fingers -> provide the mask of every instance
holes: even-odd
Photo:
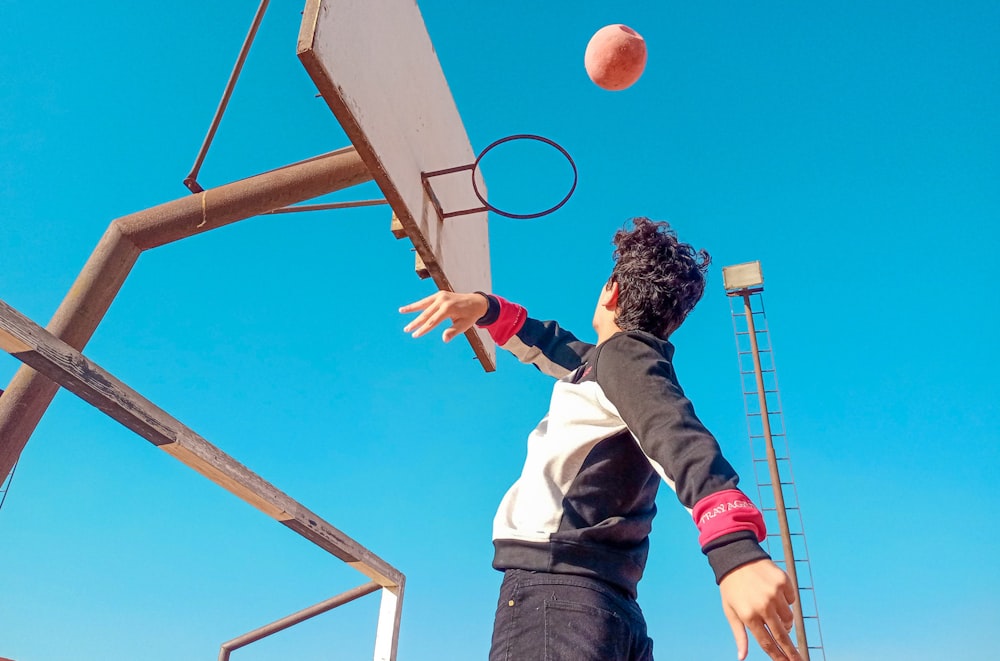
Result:
[[[447,342],[472,328],[475,324],[474,319],[468,316],[454,315],[450,316],[452,323],[452,327],[446,329],[443,335],[444,342]]]
[[[787,661],[788,657],[784,654],[769,630],[760,619],[748,624],[751,633],[754,637],[761,649],[774,661]]]
[[[748,624],[751,633],[762,650],[774,661],[784,661],[785,657],[778,648],[777,645],[762,621],[756,620]]]
[[[424,310],[423,312],[408,323],[403,330],[408,333],[424,324],[429,317],[433,314],[433,310]]]
[[[782,585],[782,592],[788,605],[790,606],[796,602],[797,598],[797,591],[795,586],[786,574],[786,579]]]
[[[440,292],[434,294],[415,302],[410,303],[399,308],[399,313],[407,313],[425,309],[434,301]]]
[[[444,321],[449,319],[452,323],[452,328],[446,329],[443,336],[444,341],[447,342],[472,327],[477,319],[485,313],[486,300],[477,294],[461,294],[445,291],[440,291],[430,296],[400,308],[401,313],[420,311],[419,315],[408,323],[404,328],[404,332],[411,333],[415,339],[428,333]]]
[[[432,306],[426,310],[403,329],[406,333],[412,331],[412,337],[417,338],[422,336],[432,330],[448,317],[447,312],[443,309],[436,306]]]
[[[443,297],[441,291],[420,300],[401,307],[399,312],[404,313],[421,310],[421,314],[409,322],[404,328],[404,332],[411,332],[415,330],[412,337],[420,337],[434,328],[443,318]]]
[[[786,658],[792,661],[800,661],[800,657],[795,648],[789,634],[793,626],[794,619],[790,609],[772,609],[767,618],[766,624],[771,635],[775,642],[783,653],[782,658]]]
[[[772,611],[767,620],[758,619],[748,624],[751,632],[761,649],[774,661],[802,661],[789,635],[790,625],[786,625],[776,612]]]
[[[785,631],[789,631],[793,628],[794,622],[794,616],[792,610],[789,608],[783,608],[779,607],[776,613],[776,617],[781,623]]]
[[[795,601],[795,589],[788,576],[769,560],[762,560],[744,565],[726,575],[720,583],[724,611],[732,626],[741,655],[744,649],[733,620],[741,627],[748,629],[763,651],[774,661],[802,661],[789,636],[794,621],[791,606]]]
[[[789,631],[781,628],[770,628],[771,634],[783,655],[775,658],[782,659],[786,659],[789,661],[802,661],[800,656],[789,635]]]
[[[730,609],[726,608],[724,612],[732,630],[733,635],[737,648],[737,656],[739,661],[743,661],[748,654],[749,642],[746,630],[743,624],[737,615]]]

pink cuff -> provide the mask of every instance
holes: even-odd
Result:
[[[737,489],[731,489],[711,494],[697,502],[693,510],[693,518],[700,532],[699,541],[702,548],[706,547],[710,542],[724,535],[745,530],[753,531],[756,535],[758,542],[762,542],[766,537],[766,529],[762,515],[755,505],[747,496]]]
[[[527,317],[526,309],[518,304],[512,303],[501,297],[493,295],[499,303],[500,310],[496,321],[486,326],[486,330],[497,345],[502,346],[522,328]]]

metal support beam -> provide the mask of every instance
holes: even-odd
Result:
[[[194,193],[198,193],[204,190],[197,181],[197,177],[203,164],[209,148],[214,138],[230,100],[238,79],[269,4],[269,0],[261,0],[248,33],[244,40],[236,62],[228,80],[215,114],[190,172],[184,180],[184,184]]]
[[[231,652],[291,627],[295,625],[381,589],[377,583],[371,582],[348,591],[249,632],[222,644],[220,650],[219,661],[229,661]]]
[[[354,148],[350,147],[189,196],[120,218],[112,222],[47,327],[50,333],[78,351],[86,346],[143,251],[371,180],[370,175]],[[9,474],[58,389],[57,385],[25,365],[18,370],[0,401],[0,477]]]
[[[792,606],[798,649],[803,661],[809,661],[809,651],[805,628],[798,578],[781,479],[774,447],[759,350],[749,291],[740,292],[743,298],[757,390],[768,468],[775,500],[775,504],[785,561],[785,569],[795,588],[796,600]]]

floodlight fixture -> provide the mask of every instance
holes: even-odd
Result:
[[[724,286],[727,292],[732,292],[742,290],[759,289],[763,289],[763,279],[760,261],[756,260],[722,268]]]

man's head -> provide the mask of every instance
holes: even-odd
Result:
[[[676,234],[667,222],[655,222],[643,217],[632,219],[632,229],[620,229],[613,238],[615,265],[597,309],[613,310],[615,325],[622,330],[644,330],[665,339],[678,328],[703,295],[705,284],[705,274],[711,259],[705,250],[696,251],[692,246],[678,241]]]

